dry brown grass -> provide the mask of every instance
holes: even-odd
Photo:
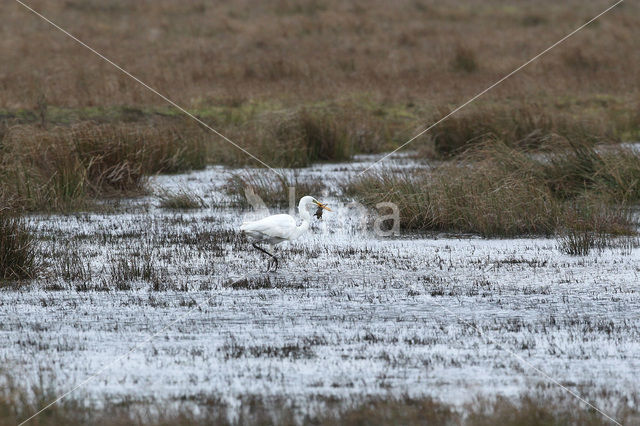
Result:
[[[410,123],[403,123],[405,136],[486,87],[608,5],[607,1],[558,3],[547,0],[534,6],[525,1],[507,6],[502,2],[492,1],[481,4],[465,0],[443,2],[407,0],[398,5],[379,0],[362,4],[356,1],[257,2],[249,0],[220,4],[163,0],[138,5],[119,0],[104,3],[92,0],[53,3],[34,0],[33,6],[185,107],[201,110],[214,106],[238,107],[255,101],[266,102],[265,111],[288,109],[296,112],[300,106],[328,101],[356,99],[352,115],[363,112],[370,102],[411,116]],[[488,118],[468,129],[472,138],[512,117],[525,127],[511,131],[518,140],[532,136],[531,132],[560,129],[554,116],[566,110],[572,117],[560,118],[572,127],[601,130],[602,125],[590,123],[593,117],[613,115],[616,135],[629,137],[638,131],[638,82],[631,70],[640,68],[639,56],[628,54],[638,45],[639,8],[635,3],[626,3],[583,31],[478,102],[478,118]],[[157,106],[165,103],[16,4],[4,14],[0,47],[6,56],[0,65],[0,114],[10,118],[18,114],[45,125],[53,107]],[[494,101],[505,107],[536,104],[541,111],[533,111],[533,123],[519,116],[492,119]],[[257,146],[250,136],[216,120],[215,124],[236,135],[242,145]],[[380,151],[398,133],[372,132],[385,140],[374,149]],[[358,133],[365,139],[374,120],[365,120],[364,132],[361,125]],[[377,122],[398,124],[383,113],[376,116]],[[239,117],[239,122],[250,123],[253,117]]]
[[[0,181],[2,185],[0,200],[5,204],[24,210],[63,210],[84,206],[89,198],[136,193],[142,191],[145,175],[162,172],[168,173],[203,167],[207,160],[206,147],[199,138],[187,138],[171,126],[158,129],[150,126],[115,124],[98,125],[91,123],[81,123],[70,127],[64,126],[44,130],[28,125],[11,127],[4,135],[0,157]]]
[[[590,144],[565,144],[541,155],[520,151],[497,141],[481,144],[459,157],[458,161],[445,163],[429,171],[415,172],[396,172],[384,170],[357,178],[345,186],[346,192],[370,205],[384,201],[395,202],[400,210],[402,228],[416,230],[476,233],[485,236],[549,235],[569,229],[578,229],[599,234],[634,234],[635,227],[628,206],[640,200],[640,154],[630,149],[618,146],[594,147]]]
[[[509,3],[493,0],[480,4],[467,0],[451,0],[446,2],[405,0],[391,4],[382,0],[368,2],[332,0],[320,3],[314,0],[262,2],[251,0],[214,4],[195,0],[177,3],[170,0],[133,4],[124,0],[47,2],[35,0],[29,4],[179,103],[192,106],[208,101],[233,103],[255,98],[303,100],[335,99],[350,93],[369,93],[398,102],[458,103],[505,74],[608,6],[609,2],[601,0],[586,4],[577,0]],[[0,107],[32,109],[39,103],[62,106],[159,104],[163,102],[15,3],[4,12],[0,49],[5,53],[0,68]],[[608,93],[635,96],[638,82],[631,70],[640,68],[639,57],[629,54],[638,45],[638,4],[627,2],[508,83],[496,93],[501,98],[514,95],[536,96],[542,91],[553,96]],[[472,72],[459,72],[451,63],[461,63]]]

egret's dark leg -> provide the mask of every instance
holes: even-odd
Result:
[[[253,247],[269,256],[273,259],[275,266],[275,267],[274,271],[277,271],[278,267],[278,260],[275,255],[274,255],[266,250],[258,246],[257,243],[252,243]],[[268,270],[266,271],[269,271],[271,266],[271,259],[268,264]]]

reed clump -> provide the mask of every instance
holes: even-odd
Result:
[[[323,108],[314,107],[297,110],[266,113],[245,124],[230,128],[229,132],[234,140],[238,141],[254,155],[272,167],[287,167],[292,168],[305,167],[318,162],[339,162],[351,160],[353,155],[359,153],[378,152],[385,148],[389,148],[396,128],[401,120],[375,118],[373,114],[346,105]],[[216,150],[215,160],[224,164],[243,165],[256,163],[243,152],[221,145]]]

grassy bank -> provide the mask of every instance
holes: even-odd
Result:
[[[400,208],[402,228],[416,230],[473,233],[488,237],[493,236],[551,235],[568,230],[578,229],[599,234],[628,234],[636,231],[628,206],[640,200],[640,154],[629,148],[618,146],[595,147],[586,143],[566,143],[545,152],[534,154],[509,147],[499,141],[480,145],[466,152],[456,162],[447,162],[428,171],[402,172],[378,171],[355,179],[345,185],[345,192],[370,205],[383,201],[395,202]]]

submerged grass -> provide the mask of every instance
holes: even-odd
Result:
[[[634,233],[635,226],[627,206],[640,200],[640,193],[636,190],[640,182],[640,154],[628,148],[618,146],[598,148],[585,144],[570,143],[541,155],[535,155],[509,147],[499,142],[484,143],[468,151],[455,162],[445,163],[431,170],[418,173],[383,171],[363,176],[346,184],[345,191],[370,205],[383,201],[395,202],[400,210],[402,228],[416,230],[473,233],[488,237],[493,236],[550,235],[568,229],[585,229],[591,232],[620,235]]]

